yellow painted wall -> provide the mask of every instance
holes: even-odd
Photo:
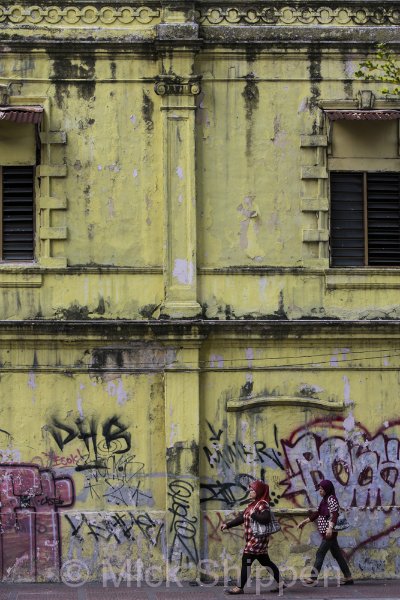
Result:
[[[218,17],[202,5],[139,8],[128,2],[126,6],[82,7],[21,10],[0,7],[0,25],[6,46],[1,57],[0,84],[9,88],[11,105],[41,104],[44,108],[35,205],[37,219],[36,260],[31,263],[0,263],[0,496],[6,523],[2,541],[8,557],[0,577],[6,580],[70,580],[77,565],[85,578],[101,580],[109,567],[118,578],[124,565],[136,578],[197,578],[201,561],[214,560],[202,569],[221,578],[238,563],[243,540],[240,529],[221,534],[221,521],[245,505],[249,480],[262,477],[269,481],[282,531],[271,540],[271,555],[283,569],[310,567],[320,538],[311,525],[300,533],[295,525],[318,500],[312,487],[322,477],[332,478],[351,525],[340,537],[356,577],[398,577],[399,435],[398,269],[329,269],[329,215],[327,177],[343,138],[335,138],[333,155],[329,155],[328,126],[322,108],[357,108],[357,92],[367,87],[376,93],[376,107],[398,107],[398,100],[385,101],[375,83],[354,81],[353,74],[364,54],[350,43],[368,33],[352,14],[349,27],[342,27],[347,8],[333,16],[332,26],[316,11],[310,26],[295,15],[292,29],[288,13],[278,16],[283,39],[256,15],[243,13],[237,18],[248,26],[234,29],[234,14]],[[376,158],[381,168],[399,169],[398,130],[392,132],[391,155],[379,144]],[[394,14],[385,12],[383,22],[368,25],[375,37],[392,36]],[[325,37],[316,46],[312,25],[322,25]],[[10,137],[6,136],[0,132],[0,157]],[[348,155],[360,158],[352,147]]]
[[[314,485],[324,478],[333,480],[342,506],[352,527],[340,534],[340,543],[351,558],[351,569],[359,576],[367,571],[377,577],[397,573],[397,485],[398,419],[392,393],[398,386],[397,368],[392,366],[394,349],[383,350],[348,339],[344,348],[338,348],[333,340],[326,346],[299,342],[297,346],[284,343],[250,343],[234,350],[213,347],[206,355],[212,366],[202,379],[201,418],[204,423],[200,444],[202,449],[201,460],[204,536],[203,543],[208,554],[220,566],[226,558],[232,567],[242,543],[241,533],[234,529],[222,534],[218,526],[239,507],[246,505],[246,488],[250,480],[264,473],[272,492],[272,500],[283,530],[272,538],[270,554],[284,568],[295,567],[298,575],[305,565],[312,566],[319,537],[312,525],[300,532],[295,527],[305,516],[304,507],[319,504]],[[226,411],[230,404],[237,407],[235,411]],[[237,371],[247,363],[250,370]]]

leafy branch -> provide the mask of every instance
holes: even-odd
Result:
[[[396,86],[394,88],[390,89],[386,86],[381,90],[382,94],[396,94],[400,95],[400,63],[397,62],[395,55],[385,44],[382,43],[377,45],[377,51],[376,55],[379,62],[368,60],[359,64],[359,70],[355,72],[355,78],[388,84]]]

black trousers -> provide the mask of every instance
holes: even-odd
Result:
[[[329,539],[323,539],[318,549],[314,565],[314,574],[319,573],[322,567],[324,559],[329,550],[337,562],[343,574],[347,578],[351,578],[351,573],[348,564],[338,544],[337,535],[335,535]]]
[[[251,568],[252,563],[256,560],[263,566],[267,568],[271,569],[274,578],[277,583],[281,582],[280,581],[280,573],[278,568],[274,562],[269,557],[268,553],[262,554],[256,554],[244,553],[242,557],[241,579],[240,584],[240,588],[244,588],[250,574]]]

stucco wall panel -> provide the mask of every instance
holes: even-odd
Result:
[[[143,289],[141,283],[143,275],[140,271],[131,273],[111,273],[107,275],[101,275],[101,269],[91,269],[87,275],[71,275],[66,279],[62,275],[45,277],[36,289],[29,289],[29,277],[23,282],[17,294],[9,285],[0,291],[1,298],[2,318],[8,320],[40,318],[71,319],[85,320],[96,318],[109,318],[116,314],[125,319],[135,318],[139,319],[149,317],[157,313],[157,308],[162,302],[162,280],[161,275],[150,275],[140,303],[139,298]],[[17,270],[17,283],[19,279]]]
[[[120,266],[160,265],[161,241],[161,226],[158,216],[160,209],[159,184],[153,174],[154,153],[157,149],[158,127],[153,125],[158,113],[154,112],[152,94],[148,89],[137,84],[117,83],[111,86],[98,82],[89,99],[79,97],[79,91],[85,82],[79,82],[75,89],[72,84],[66,92],[71,97],[63,99],[64,126],[68,137],[66,160],[71,172],[70,189],[64,190],[69,200],[68,223],[74,223],[73,232],[66,245],[69,264],[102,264]],[[150,236],[154,242],[149,249],[145,241]],[[102,226],[105,218],[108,224],[106,231]],[[118,247],[118,242],[123,240],[123,244]]]
[[[292,120],[298,115],[299,103],[299,90],[294,91],[290,105],[285,104],[285,113],[278,108],[285,93],[284,82],[264,81],[262,75],[250,63],[248,75],[233,80],[205,82],[199,118],[201,125],[198,138],[199,164],[200,219],[199,254],[201,266],[260,265],[264,264],[297,265],[300,260],[295,255],[296,247],[300,248],[301,240],[294,230],[288,231],[286,225],[288,219],[300,225],[296,216],[299,194],[295,190],[293,178],[300,169],[300,156],[297,140],[301,132],[293,128]],[[232,149],[232,155],[225,160],[225,153],[220,151],[227,143]],[[288,189],[292,189],[292,203],[288,206],[285,200]],[[283,160],[288,167],[284,172],[277,167]],[[225,226],[227,217],[231,226]],[[295,127],[299,128],[298,118]]]

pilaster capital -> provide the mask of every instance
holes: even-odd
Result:
[[[175,75],[162,75],[157,77],[154,88],[157,95],[162,96],[174,95],[177,96],[197,96],[201,91],[201,76],[193,76],[185,78]]]

